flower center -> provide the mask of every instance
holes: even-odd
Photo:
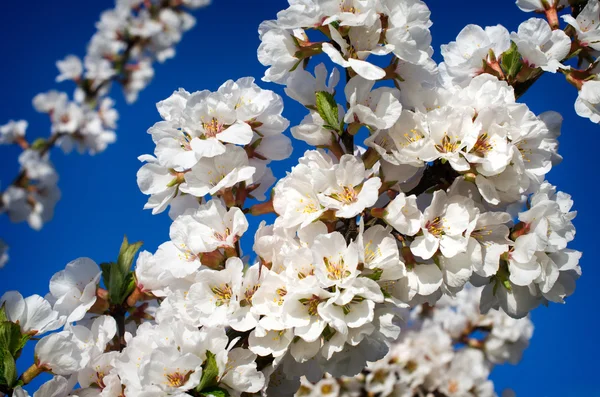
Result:
[[[216,232],[216,230],[213,234],[216,240],[217,239],[219,241],[225,241],[227,240],[231,233],[230,229],[228,228],[227,227],[223,233]]]
[[[276,291],[277,296],[274,300],[274,302],[278,304],[280,307],[283,303],[284,298],[287,294],[287,290],[284,288],[277,288]]]
[[[358,199],[358,191],[354,187],[350,186],[343,186],[341,192],[335,193],[330,195],[332,198],[345,204],[350,204],[356,202]]]
[[[260,284],[256,284],[250,288],[247,288],[244,293],[244,298],[245,299],[240,302],[240,306],[244,307],[247,306],[252,305],[252,301],[254,293],[257,291],[260,286]]]
[[[436,144],[435,147],[439,152],[444,153],[452,153],[456,151],[460,146],[461,142],[460,140],[453,141],[448,135],[447,132],[445,132],[440,144]]]
[[[487,132],[480,135],[479,136],[472,150],[474,152],[479,155],[483,156],[484,155],[493,149],[493,145],[490,142],[490,138]]]
[[[429,232],[435,236],[440,236],[444,234],[444,229],[443,220],[439,217],[437,217],[432,220],[427,222],[425,227]]]
[[[328,272],[327,277],[332,280],[341,280],[351,275],[351,272],[346,268],[343,257],[340,256],[339,261],[332,261],[331,258],[324,257],[323,259],[327,272]]]
[[[225,283],[219,286],[215,286],[210,289],[215,296],[216,300],[216,307],[221,306],[224,304],[229,304],[231,298],[233,294],[232,290],[230,285]]]
[[[178,371],[176,371],[176,372],[168,374],[166,374],[167,383],[170,387],[174,387],[174,388],[183,386],[187,381],[192,371],[190,371],[186,373],[182,373]]]
[[[318,313],[317,309],[319,305],[322,301],[320,297],[316,295],[312,295],[312,297],[308,298],[301,299],[299,300],[306,308],[307,306],[308,314],[311,316],[316,316]]]
[[[381,251],[379,247],[374,248],[373,250],[373,242],[371,239],[365,246],[364,253],[365,263],[370,263],[374,261],[378,256],[381,256]]]
[[[403,138],[405,142],[401,144],[402,147],[406,147],[410,145],[423,139],[424,137],[425,136],[415,129],[411,129],[409,134],[408,132],[404,133],[402,138]]]
[[[202,121],[202,128],[204,129],[204,133],[205,137],[209,138],[213,138],[219,133],[223,130],[223,125],[219,123],[217,119],[213,117],[208,123]]]

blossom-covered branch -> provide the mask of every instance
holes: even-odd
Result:
[[[18,144],[24,151],[19,157],[20,172],[0,196],[0,212],[6,212],[13,223],[27,221],[32,228],[39,229],[52,218],[54,208],[61,195],[57,185],[58,175],[48,157],[53,146],[59,146],[66,154],[75,148],[81,153],[87,152],[94,154],[102,151],[117,139],[115,132],[118,113],[113,107],[114,101],[108,96],[113,82],[120,84],[128,102],[136,101],[139,92],[150,82],[154,74],[152,64],[156,61],[163,62],[175,55],[174,47],[181,39],[183,33],[195,25],[195,18],[186,11],[207,5],[210,0],[141,0],[129,1],[117,0],[115,8],[103,13],[97,25],[97,30],[89,44],[83,61],[72,54],[57,63],[60,74],[56,77],[57,82],[69,80],[77,84],[71,100],[66,92],[51,91],[37,95],[32,102],[36,110],[48,114],[51,124],[51,136],[30,141],[26,136],[27,122],[23,120],[10,122],[0,127],[0,144]]]
[[[390,351],[383,359],[368,364],[358,376],[333,378],[329,375],[311,382],[305,376],[301,380],[301,386],[294,396],[329,397],[373,396],[385,397],[444,396],[495,397],[494,385],[489,376],[494,366],[506,363],[518,364],[533,334],[533,325],[528,317],[516,320],[499,311],[493,310],[486,314],[479,313],[480,289],[467,287],[454,298],[444,297],[433,307],[425,305],[419,306],[404,315],[405,320],[398,340],[391,346]],[[502,396],[512,395],[508,389]]]
[[[143,155],[137,181],[153,214],[169,211],[172,222],[169,239],[153,253],[142,251],[131,269],[139,245],[124,241],[116,261],[99,265],[87,258],[77,259],[52,278],[48,299],[5,294],[6,327],[14,328],[17,342],[2,353],[10,371],[0,379],[1,391],[22,396],[22,386],[42,371],[56,375],[45,387],[56,395],[147,396],[291,396],[304,393],[330,395],[356,388],[359,392],[419,396],[494,396],[488,373],[492,363],[517,360],[532,334],[528,314],[540,304],[564,303],[581,275],[580,252],[567,248],[575,234],[571,198],[544,179],[559,162],[558,143],[563,118],[553,111],[536,115],[523,103],[518,103],[517,87],[540,71],[563,71],[571,40],[557,28],[559,2],[518,1],[547,16],[527,21],[512,35],[501,26],[483,29],[470,24],[454,42],[443,47],[444,63],[436,64],[431,57],[430,11],[420,0],[297,0],[259,27],[259,61],[268,67],[263,80],[284,84],[286,95],[304,105],[307,115],[290,133],[312,146],[278,182],[269,167],[291,155],[291,140],[283,134],[290,124],[283,116],[283,98],[248,78],[227,81],[216,91],[177,91],[156,105],[161,119],[148,130],[156,146],[153,155]],[[63,328],[39,340],[34,365],[19,377],[11,367],[28,335]],[[244,256],[239,242],[249,230],[248,217],[276,213],[273,225],[262,222],[254,235],[253,257]],[[35,324],[28,324],[28,313],[37,313]],[[64,376],[80,382],[76,389]],[[525,69],[528,77],[517,77]]]

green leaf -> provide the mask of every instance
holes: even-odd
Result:
[[[6,349],[13,358],[21,349],[22,347],[22,338],[21,331],[19,325],[11,322],[7,321],[0,323],[0,349]]]
[[[219,374],[219,370],[216,361],[215,356],[212,352],[208,351],[206,352],[207,358],[203,366],[203,370],[202,377],[199,384],[195,390],[199,392],[203,392],[207,388],[216,386],[217,382],[217,378]]]
[[[209,387],[200,392],[201,397],[202,396],[211,397],[229,397],[230,395],[228,391],[222,388],[218,387]]]
[[[521,59],[521,55],[518,51],[517,45],[513,42],[511,42],[511,47],[507,51],[502,54],[501,64],[504,72],[506,76],[513,78],[520,71],[523,66]]]
[[[8,319],[6,315],[5,306],[6,306],[6,302],[4,302],[0,308],[0,322],[4,322],[9,320]]]
[[[324,91],[316,92],[316,100],[317,110],[319,114],[325,123],[325,127],[337,132],[341,134],[342,129],[336,126],[340,125],[338,108],[337,103],[333,95],[328,92]]]
[[[136,286],[136,281],[133,272],[130,272],[126,277],[124,282],[122,286],[121,293],[122,299],[124,300],[132,293]]]
[[[110,304],[121,305],[131,293],[135,287],[135,279],[133,274],[130,270],[135,256],[142,244],[142,241],[131,244],[130,245],[125,235],[120,249],[117,262],[106,263],[100,264],[102,271],[104,284],[108,291]]]
[[[124,237],[120,250],[117,262],[119,268],[123,275],[130,271],[133,260],[138,251],[144,242],[140,241],[131,244],[130,245],[126,236]]]
[[[17,378],[17,373],[15,360],[8,350],[4,347],[0,347],[0,386],[6,386],[10,388],[15,382]]]

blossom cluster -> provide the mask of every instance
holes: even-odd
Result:
[[[127,102],[135,102],[140,91],[148,85],[154,74],[152,64],[156,61],[162,62],[174,56],[174,47],[181,39],[183,33],[194,26],[195,18],[185,9],[193,9],[207,5],[210,0],[155,1],[131,0],[117,0],[114,8],[104,12],[96,25],[97,30],[88,44],[86,56],[82,59],[72,54],[57,62],[59,73],[56,82],[71,81],[77,84],[71,100],[66,92],[53,90],[39,94],[32,100],[36,111],[47,114],[51,123],[51,133],[47,139],[42,138],[29,142],[26,137],[27,121],[11,121],[0,127],[0,144],[10,145],[17,144],[24,150],[19,157],[20,174],[0,195],[0,211],[7,213],[12,222],[27,221],[32,228],[38,230],[52,218],[55,205],[60,198],[60,192],[57,186],[58,176],[49,158],[49,150],[56,145],[68,154],[75,148],[81,153],[88,152],[92,155],[103,151],[116,140],[115,132],[118,113],[114,106],[114,100],[108,96],[113,80],[121,84]]]
[[[57,376],[51,383],[57,387],[67,383],[65,395],[139,396],[238,396],[257,393],[267,396],[318,395],[389,395],[494,396],[489,374],[493,364],[518,361],[533,332],[527,315],[540,304],[561,303],[574,292],[581,253],[567,247],[575,235],[571,197],[546,181],[546,175],[561,161],[557,146],[563,117],[553,111],[537,115],[517,99],[542,71],[562,71],[566,35],[554,29],[558,2],[544,10],[547,20],[528,21],[513,35],[500,27],[481,29],[471,26],[443,49],[444,63],[432,61],[429,10],[420,0],[290,0],[290,7],[260,26],[259,60],[268,67],[263,80],[284,84],[286,94],[306,107],[307,115],[290,133],[311,146],[285,176],[276,182],[270,164],[292,154],[281,96],[258,86],[251,77],[227,81],[215,91],[188,92],[181,88],[156,106],[162,119],[148,130],[155,145],[154,155],[142,155],[136,182],[148,199],[145,207],[157,215],[168,208],[172,222],[168,239],[153,252],[142,251],[131,269],[139,244],[123,243],[117,261],[99,266],[89,259],[77,259],[52,279],[47,299],[6,295],[7,323],[21,326],[20,335],[64,328],[38,342],[36,363],[18,379],[3,380],[15,392],[41,370],[78,380],[81,391]],[[275,213],[273,224],[261,223],[254,234],[253,256],[243,256],[241,240],[252,227],[247,217]],[[28,298],[44,309],[42,325],[28,326]],[[312,59],[322,54],[337,66],[331,68]],[[522,8],[537,2],[518,2]]]
[[[184,212],[186,208],[197,207],[199,200],[205,196],[228,192],[228,199],[238,202],[248,197],[264,200],[265,193],[275,180],[272,171],[268,166],[271,161],[284,159],[290,156],[292,148],[290,139],[282,134],[290,124],[281,114],[283,110],[283,99],[270,90],[263,90],[254,83],[254,79],[249,77],[226,82],[215,92],[205,90],[192,93],[180,89],[156,105],[163,119],[148,130],[156,146],[154,156],[144,155],[138,159],[147,163],[138,171],[137,180],[141,191],[150,196],[145,208],[151,208],[154,214],[162,212],[170,204],[172,218]]]
[[[453,298],[444,297],[435,307],[419,306],[405,316],[406,320],[400,338],[391,346],[390,351],[383,359],[369,364],[358,376],[334,378],[329,375],[313,383],[303,376],[302,385],[294,396],[350,397],[366,395],[410,397],[417,395],[468,396],[489,397],[496,396],[489,375],[494,365],[519,362],[532,337],[533,325],[528,317],[516,320],[499,311],[493,310],[484,315],[479,312],[478,305],[481,289],[466,288]],[[503,395],[510,395],[506,389]]]

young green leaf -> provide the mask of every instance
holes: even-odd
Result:
[[[11,322],[7,321],[0,323],[0,349],[2,348],[6,349],[13,358],[21,349],[23,347],[21,342],[22,338],[21,331],[19,325]]]
[[[219,370],[216,361],[215,356],[212,352],[208,351],[206,352],[207,358],[203,366],[202,377],[199,384],[195,390],[201,392],[206,388],[215,386],[217,383],[217,378],[219,374]]]
[[[127,274],[130,270],[133,259],[143,243],[141,240],[130,245],[126,236],[124,237],[120,250],[117,262],[119,270],[121,271],[123,275]]]
[[[5,386],[9,388],[15,383],[17,376],[16,364],[14,358],[6,348],[0,346],[0,386]]]
[[[0,308],[0,322],[8,321],[8,319],[6,315],[5,306],[6,306],[6,302],[4,302]]]
[[[515,77],[520,70],[522,68],[523,64],[521,60],[521,54],[519,53],[517,45],[513,41],[510,48],[502,54],[501,64],[505,75],[511,78]]]
[[[337,103],[333,95],[328,92],[324,91],[316,92],[316,100],[317,110],[319,114],[325,123],[325,127],[334,131],[341,133],[342,131],[342,127],[337,127],[340,125],[338,108]]]

